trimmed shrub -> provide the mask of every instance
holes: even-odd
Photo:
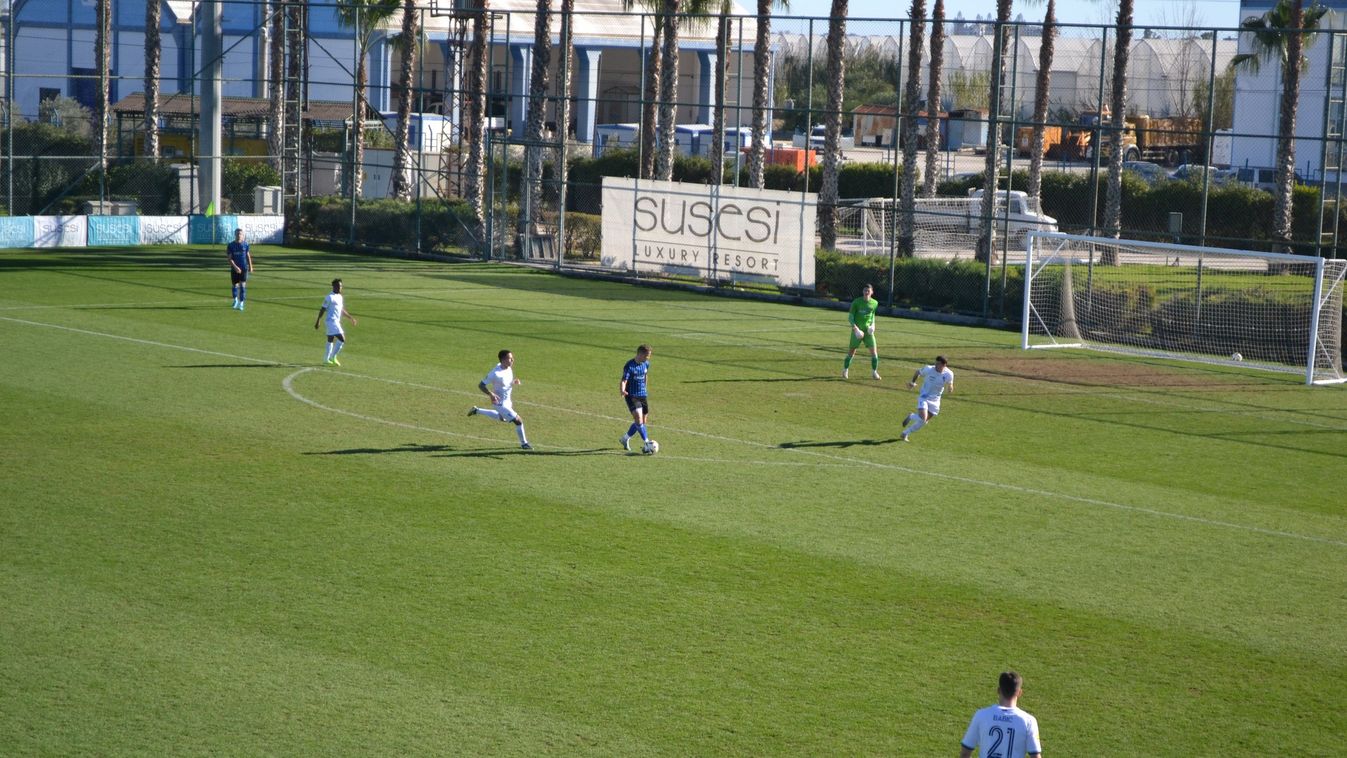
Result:
[[[361,246],[407,251],[416,249],[417,227],[417,205],[393,199],[363,201],[357,204],[355,238]],[[438,200],[423,200],[421,204],[420,221],[421,249],[426,252],[454,251],[472,244],[461,219],[469,219],[471,215],[466,203],[459,201],[448,203]],[[351,236],[351,207],[348,199],[337,197],[305,198],[300,212],[299,231],[301,236],[344,245]]]
[[[986,264],[970,260],[951,260],[908,258],[894,261],[893,303],[898,306],[972,315],[982,315]],[[889,277],[889,258],[885,256],[858,256],[818,250],[816,254],[816,289],[819,293],[845,300],[854,295],[853,291],[859,282],[872,281],[881,294],[886,294]],[[1022,269],[1011,267],[1006,270],[1007,279],[1004,294],[1005,312],[1017,315],[1023,296]],[[1000,309],[1003,296],[999,273],[994,272],[991,288],[991,301]]]

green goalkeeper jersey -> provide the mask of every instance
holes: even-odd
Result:
[[[868,331],[874,323],[875,315],[880,304],[873,298],[858,297],[852,302],[849,313],[849,322],[863,331]]]

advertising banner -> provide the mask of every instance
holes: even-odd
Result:
[[[0,248],[27,248],[32,247],[35,239],[33,218],[28,216],[19,216],[15,217],[0,217]]]
[[[184,245],[188,243],[188,216],[140,216],[140,243],[146,245]]]
[[[133,246],[141,244],[140,216],[107,216],[91,215],[86,217],[88,228],[88,245],[96,247]]]
[[[34,241],[32,246],[42,248],[73,247],[85,247],[87,239],[87,216],[77,215],[73,216],[33,216]]]
[[[602,265],[639,271],[700,276],[706,279],[762,279],[790,288],[813,289],[815,278],[816,195],[748,188],[604,177],[602,193]]]

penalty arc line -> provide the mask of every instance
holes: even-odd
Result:
[[[785,448],[787,452],[880,469],[1055,499],[1082,504],[1270,536],[1347,548],[1346,541],[1193,516],[1064,493],[1055,492],[1008,483],[936,472],[795,448]],[[298,364],[270,360],[78,328],[0,316],[1,321],[123,341],[131,343],[246,361],[261,365],[294,366]],[[670,431],[754,447],[782,450],[778,446],[706,433],[670,428]],[[455,391],[424,385],[345,372],[331,372],[353,377],[440,391]],[[575,410],[538,405],[537,407],[608,419],[609,417]],[[344,415],[357,415],[350,412],[324,408]],[[441,430],[424,429],[430,433]]]

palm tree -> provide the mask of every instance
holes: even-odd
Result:
[[[545,117],[546,97],[551,58],[551,0],[537,0],[535,12],[535,32],[529,84],[529,90],[523,136],[525,143],[525,155],[522,190],[524,204],[518,219],[518,231],[521,245],[525,236],[531,232],[540,214],[542,195],[542,150],[541,143]]]
[[[270,34],[268,58],[269,99],[268,110],[268,151],[272,157],[273,167],[279,172],[284,172],[284,111],[286,86],[284,69],[286,52],[285,29],[285,10],[282,6],[283,0],[269,0],[264,12],[269,12],[270,24]],[[286,192],[293,192],[294,188],[287,187]]]
[[[467,126],[468,157],[463,172],[463,194],[472,215],[468,228],[480,250],[489,250],[489,242],[486,237],[485,202],[485,128],[488,60],[486,50],[488,27],[489,0],[472,0],[473,5],[470,9],[472,31],[466,57],[466,74],[464,84],[464,109],[463,120]]]
[[[1133,0],[1119,0],[1117,15],[1110,108],[1110,140],[1112,144],[1109,156],[1104,221],[1104,231],[1106,235],[1116,238],[1121,235],[1121,206],[1122,188],[1121,183],[1123,154],[1121,138],[1125,130],[1127,70],[1132,36],[1133,12]],[[1112,257],[1106,257],[1105,263],[1117,262]]]
[[[573,30],[574,0],[562,0],[561,11],[561,31],[562,69],[559,75],[563,85],[559,98],[557,122],[558,126],[558,151],[555,175],[559,184],[565,181],[568,162],[568,149],[570,129],[570,108],[574,79],[570,71],[574,58]]]
[[[770,39],[771,18],[773,5],[779,5],[784,9],[788,8],[787,0],[757,0],[757,25],[754,48],[753,97],[751,116],[751,145],[748,163],[749,181],[751,186],[761,189],[765,183],[765,161],[769,90],[771,48]]]
[[[1280,0],[1277,5],[1262,15],[1246,18],[1240,28],[1252,34],[1254,52],[1235,56],[1231,62],[1232,68],[1242,68],[1257,73],[1265,62],[1278,61],[1282,66],[1281,97],[1279,112],[1276,163],[1276,186],[1273,225],[1273,236],[1288,252],[1291,235],[1295,156],[1295,133],[1301,73],[1304,65],[1303,49],[1313,43],[1315,36],[1305,32],[1318,28],[1328,9],[1316,4],[1305,10],[1301,0]]]
[[[994,215],[1001,142],[999,118],[1001,106],[1002,88],[1006,79],[1007,67],[1006,52],[1009,45],[1009,24],[1012,8],[1012,0],[997,0],[997,18],[995,24],[991,84],[988,101],[988,128],[981,227],[976,258],[989,264],[995,261],[996,240]]]
[[[339,23],[343,26],[354,30],[357,56],[355,91],[355,99],[358,105],[354,118],[353,133],[353,165],[348,188],[353,199],[360,197],[361,191],[365,139],[363,130],[367,99],[368,75],[368,54],[380,25],[387,21],[399,8],[399,0],[338,0],[335,8]]]
[[[722,0],[717,13],[716,64],[713,99],[714,103],[712,113],[713,141],[710,149],[709,158],[713,172],[712,184],[721,184],[724,180],[726,128],[725,119],[725,102],[728,90],[729,52],[731,25],[730,15],[733,9],[730,0]],[[739,146],[738,133],[734,145]]]
[[[823,115],[824,135],[822,166],[818,198],[819,216],[818,221],[822,247],[828,250],[835,250],[841,127],[845,73],[844,47],[849,0],[832,0],[829,27],[826,44],[826,108]]]
[[[624,0],[623,9],[630,10],[639,5],[648,7],[654,14],[650,45],[645,52],[645,64],[642,108],[639,128],[640,150],[639,176],[644,179],[652,178],[655,170],[657,109],[661,96],[662,41],[664,30],[664,20],[658,10],[661,6],[659,0]]]
[[[98,0],[96,8],[97,24],[95,51],[97,58],[98,92],[95,105],[95,124],[94,137],[95,147],[98,157],[100,173],[105,174],[108,168],[110,148],[108,142],[109,120],[109,91],[111,64],[111,0]]]
[[[1055,0],[1047,0],[1046,8],[1041,35],[1041,41],[1039,53],[1039,67],[1036,78],[1032,136],[1030,150],[1030,161],[1026,193],[1036,201],[1041,197],[1041,175],[1043,159],[1044,134],[1046,126],[1054,51],[1054,43],[1057,32],[1055,14]]]
[[[935,0],[932,15],[932,26],[930,44],[929,81],[927,99],[927,145],[923,194],[927,197],[934,197],[936,193],[936,178],[938,173],[941,142],[940,124],[937,117],[941,111],[943,63],[944,25],[944,0]]]
[[[903,161],[901,183],[901,209],[898,245],[898,254],[902,257],[910,257],[914,254],[915,168],[917,160],[917,104],[920,97],[920,73],[924,42],[925,17],[926,11],[925,0],[912,0],[909,15],[909,43],[907,81],[902,102],[902,112],[905,116],[902,140]],[[933,130],[932,126],[938,127],[933,116],[934,110],[928,102],[928,140]]]
[[[662,17],[664,27],[661,51],[659,104],[656,129],[658,142],[654,178],[667,181],[672,178],[675,141],[676,113],[678,95],[679,43],[679,28],[682,0],[663,0]]]
[[[415,0],[404,0],[402,24],[398,47],[400,53],[398,115],[395,138],[395,151],[392,175],[392,196],[402,200],[410,200],[412,193],[412,184],[408,175],[408,165],[410,161],[409,135],[412,105],[414,94],[414,75],[417,64],[417,52],[420,45],[420,19]],[[416,172],[419,177],[420,169],[419,165]]]
[[[144,129],[144,154],[152,158],[157,158],[159,153],[159,132],[158,123],[160,62],[162,49],[160,36],[161,10],[161,0],[146,0],[145,70],[144,75],[145,114]]]

